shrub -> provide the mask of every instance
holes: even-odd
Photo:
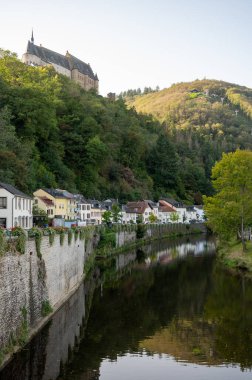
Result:
[[[44,229],[44,234],[45,236],[49,236],[49,242],[51,246],[53,245],[56,232],[54,228],[48,227]]]
[[[0,255],[3,255],[5,253],[7,245],[6,242],[5,232],[4,230],[0,228]]]
[[[46,300],[42,302],[41,313],[42,316],[45,317],[54,311],[53,310],[53,309],[51,305],[50,304],[49,300]]]
[[[26,236],[26,235],[25,231],[20,227],[14,227],[12,230],[11,235],[17,237],[16,246],[17,251],[22,254],[26,253],[25,252]]]
[[[38,227],[34,227],[28,231],[28,235],[29,237],[33,237],[35,238],[35,242],[37,255],[40,259],[42,258],[41,249],[41,243],[43,234],[41,229],[37,228]]]

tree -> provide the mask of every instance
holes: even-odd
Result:
[[[250,225],[252,217],[252,152],[238,150],[233,153],[223,154],[222,159],[212,168],[212,181],[216,194],[211,197],[204,196],[205,210],[209,226],[223,239],[229,239],[236,235],[241,239],[244,252],[246,250],[245,237],[245,229]]]
[[[102,222],[106,224],[108,227],[111,223],[112,215],[111,211],[105,211],[102,216]]]
[[[171,212],[170,216],[170,220],[174,223],[177,223],[179,219],[179,214],[176,212]]]
[[[112,211],[111,213],[112,219],[114,223],[118,223],[120,222],[122,217],[121,212],[121,210],[119,206],[115,204],[113,205],[112,206]]]
[[[177,189],[178,183],[178,160],[174,146],[166,133],[162,133],[158,138],[156,144],[151,151],[149,156],[148,163],[150,173],[154,180],[154,186],[167,192],[167,191]]]
[[[149,218],[150,223],[155,223],[157,220],[158,219],[157,216],[152,213],[150,214],[148,220]]]

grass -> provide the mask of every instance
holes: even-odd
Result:
[[[246,245],[247,249],[245,253],[242,250],[242,243],[237,241],[233,240],[231,242],[219,245],[218,252],[219,257],[226,267],[233,269],[250,273],[252,276],[252,242],[247,240]]]

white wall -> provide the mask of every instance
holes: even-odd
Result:
[[[12,228],[13,226],[13,221],[14,219],[12,213],[12,204],[14,197],[14,195],[10,193],[6,190],[2,188],[0,188],[0,197],[6,197],[7,199],[7,208],[5,209],[0,208],[0,218],[5,218],[6,220],[6,228]]]
[[[28,198],[19,197],[15,196],[6,190],[2,188],[0,190],[0,197],[7,197],[7,209],[0,209],[0,218],[6,218],[6,228],[10,229],[16,226],[20,226],[20,227],[28,229],[32,227],[33,222],[32,221],[32,200]]]

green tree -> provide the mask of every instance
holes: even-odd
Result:
[[[170,220],[174,223],[177,223],[179,219],[179,214],[176,212],[171,212],[170,216]]]
[[[119,206],[115,204],[111,206],[113,207],[112,208],[111,213],[112,215],[112,219],[114,223],[118,223],[120,222],[122,217],[121,212],[121,210]]]
[[[111,223],[112,219],[112,215],[111,211],[105,211],[102,216],[102,222],[107,225],[109,225]]]
[[[236,235],[241,240],[244,252],[246,250],[245,237],[245,229],[250,225],[252,217],[252,152],[238,150],[233,153],[223,154],[222,159],[212,168],[212,180],[213,186],[216,191],[215,195],[211,197],[204,197],[205,209],[209,226],[223,239],[229,239]]]
[[[156,145],[153,148],[150,153],[149,160],[149,170],[154,180],[154,187],[160,189],[166,192],[170,190],[176,190],[178,185],[178,160],[174,146],[166,133],[163,133],[158,137]]]
[[[150,223],[155,223],[157,220],[158,219],[157,216],[152,213],[150,214],[148,220],[149,218]]]

